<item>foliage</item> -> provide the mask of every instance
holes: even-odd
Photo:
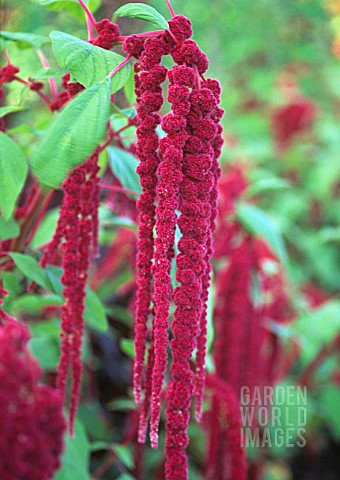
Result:
[[[86,290],[82,359],[84,370],[81,405],[73,439],[66,434],[61,468],[53,480],[100,478],[104,479],[161,478],[164,460],[162,449],[141,448],[136,441],[138,422],[131,391],[134,350],[132,339],[135,297],[137,202],[142,190],[137,172],[135,101],[131,63],[118,67],[125,58],[118,44],[111,51],[86,41],[85,14],[76,0],[36,0],[28,2],[3,1],[5,24],[0,40],[13,65],[20,67],[19,78],[3,85],[6,95],[0,106],[0,245],[0,264],[4,311],[26,323],[31,330],[30,350],[45,371],[44,382],[53,384],[60,355],[60,312],[64,301],[60,252],[56,252],[51,265],[43,265],[42,255],[53,236],[62,203],[61,184],[98,149],[101,204],[99,212],[99,257],[92,259]],[[227,249],[213,259],[214,279],[209,298],[207,372],[216,374],[216,309],[223,271],[231,262],[234,243],[245,237],[266,242],[273,252],[251,276],[251,294],[254,305],[268,306],[270,296],[263,282],[275,278],[284,279],[287,298],[284,322],[268,317],[262,326],[267,336],[273,335],[282,348],[282,371],[275,381],[285,388],[305,380],[308,390],[306,437],[321,463],[324,453],[340,440],[338,345],[332,345],[340,328],[339,222],[340,200],[340,135],[338,125],[340,98],[338,7],[336,2],[289,0],[282,2],[240,0],[183,2],[173,0],[174,10],[192,19],[195,39],[211,59],[209,74],[221,80],[225,147],[220,160],[223,176],[240,167],[246,180],[243,188],[232,182],[220,188],[220,204],[224,192],[236,191],[227,208],[221,207],[215,245]],[[97,19],[113,17],[123,31],[139,33],[150,28],[167,29],[169,14],[164,1],[156,0],[143,4],[91,0],[85,3]],[[291,448],[286,445],[249,449],[248,456],[253,469],[263,463],[262,478],[282,480],[302,461],[310,461],[308,449]],[[209,478],[204,461],[208,432],[192,422],[189,431],[189,479]],[[208,419],[214,386],[208,386],[203,417]],[[298,412],[296,406],[288,405],[295,425]],[[164,436],[164,416],[161,412],[160,444]],[[176,265],[172,265],[172,285],[176,285]],[[324,466],[334,475],[338,472],[332,464]],[[177,230],[175,249],[181,235]],[[166,134],[158,128],[160,138]]]

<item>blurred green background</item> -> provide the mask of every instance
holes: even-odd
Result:
[[[300,335],[303,340],[317,350],[340,329],[340,303],[338,294],[340,283],[340,62],[334,52],[335,40],[340,37],[340,2],[336,0],[327,1],[307,0],[214,0],[172,0],[175,11],[191,18],[194,29],[194,38],[211,61],[209,76],[218,78],[223,88],[222,106],[225,110],[224,122],[226,144],[221,160],[224,170],[231,164],[244,164],[251,184],[282,179],[287,181],[287,188],[264,188],[256,198],[256,204],[272,217],[286,244],[289,259],[287,273],[298,319],[288,335]],[[266,463],[266,480],[339,479],[340,399],[339,390],[328,384],[312,393],[309,405],[311,415],[307,453],[269,452]],[[40,5],[43,1],[1,0],[1,16],[4,30],[35,33],[48,36],[51,30],[61,30],[86,40],[86,30],[83,12],[75,3],[62,1],[45,8]],[[33,92],[22,94],[22,86],[12,84],[8,90],[8,104],[35,107],[35,116],[28,110],[9,118],[9,127],[15,128],[22,147],[29,154],[35,140],[50,118],[50,114],[40,106]],[[315,114],[307,128],[295,135],[284,149],[278,147],[273,119],[280,109],[299,100],[313,105]],[[12,62],[20,67],[22,76],[26,77],[41,68],[36,54],[30,49],[20,49],[12,44],[8,49]],[[90,5],[97,19],[110,18],[118,7],[127,2],[90,0]],[[96,406],[83,407],[83,421],[95,440],[106,435],[95,418],[91,424],[88,413],[95,415]],[[319,309],[307,311],[308,302],[300,291],[312,287],[325,301]],[[135,33],[151,28],[139,20],[118,19],[123,34]],[[196,426],[192,425],[191,455],[198,458],[204,448],[195,444],[203,441]],[[146,1],[169,19],[164,0]],[[147,466],[157,464],[157,452],[148,452]],[[48,45],[43,48],[52,65],[56,65]],[[24,123],[30,125],[34,132],[21,131],[19,126]],[[201,478],[199,471],[192,466],[191,479]],[[119,453],[125,462],[129,463],[129,453]],[[114,285],[105,285],[105,291],[109,291]],[[327,375],[327,364],[320,375]],[[56,480],[69,478],[59,475]],[[307,361],[302,357],[300,367]]]

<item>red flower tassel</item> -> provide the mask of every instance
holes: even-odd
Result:
[[[37,384],[42,374],[39,364],[31,355],[27,347],[30,336],[26,326],[10,317],[0,309],[0,317],[3,321],[0,325],[0,420],[2,431],[0,438],[0,478],[10,480],[21,478],[28,480],[49,480],[60,466],[60,459],[64,446],[64,435],[66,427],[66,422],[63,415],[63,398],[59,391],[49,386]]]
[[[245,480],[247,470],[245,456],[245,452],[242,447],[241,438],[241,419],[238,399],[232,387],[218,377],[210,376],[207,379],[207,386],[213,390],[211,408],[208,413],[206,421],[209,438],[208,441],[208,450],[207,467],[205,480],[230,480]]]
[[[136,153],[140,163],[137,168],[142,188],[142,193],[137,203],[139,218],[137,265],[137,289],[135,331],[135,355],[133,385],[136,404],[141,404],[142,381],[147,331],[147,323],[150,312],[150,306],[152,294],[151,287],[152,274],[151,269],[154,248],[153,231],[155,224],[155,202],[157,179],[156,171],[159,163],[157,151],[158,145],[158,137],[155,129],[160,122],[160,118],[156,113],[161,107],[163,102],[161,85],[166,77],[166,68],[159,65],[162,58],[162,42],[155,37],[146,41],[140,57],[140,64],[135,64],[135,80],[137,100],[138,125],[137,132],[138,143]]]
[[[71,436],[73,435],[74,425],[80,394],[82,370],[81,351],[84,322],[83,316],[84,310],[85,291],[88,274],[91,245],[95,251],[97,250],[98,216],[99,198],[98,177],[98,156],[96,152],[86,163],[73,171],[63,185],[64,197],[57,229],[55,237],[52,241],[52,247],[43,259],[44,264],[48,261],[50,256],[57,248],[58,240],[64,237],[64,242],[62,246],[62,266],[64,271],[61,281],[64,287],[63,292],[65,302],[62,307],[61,322],[61,354],[58,367],[57,386],[65,396],[68,372],[71,368],[72,376],[69,419]]]

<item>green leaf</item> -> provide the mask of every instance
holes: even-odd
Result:
[[[108,331],[108,324],[104,308],[102,303],[98,296],[91,290],[88,288],[86,289],[85,308],[84,317],[90,327],[100,331]]]
[[[67,12],[75,16],[79,21],[84,22],[84,11],[77,0],[32,0],[49,10],[56,11],[60,11]],[[101,0],[84,0],[84,3],[89,6],[90,12],[95,12],[98,8],[100,6]]]
[[[19,280],[17,274],[13,272],[4,272],[4,270],[1,274],[2,284],[3,288],[9,292],[9,294],[4,297],[4,304],[3,306],[5,310],[8,310],[8,304],[11,304],[11,301],[17,297],[19,293],[20,289]],[[0,227],[0,232],[1,230],[1,225]]]
[[[67,73],[68,73],[68,71],[65,67],[65,69],[57,68],[43,68],[39,70],[31,77],[37,80],[43,80],[51,78],[60,78]]]
[[[60,353],[60,341],[58,337],[47,335],[43,336],[32,337],[29,343],[29,347],[32,352],[33,356],[37,359],[44,370],[53,371],[57,369]]]
[[[340,440],[340,389],[332,385],[323,388],[320,394],[320,403],[321,401],[320,410],[325,418],[331,431],[336,439]]]
[[[247,231],[266,240],[275,253],[276,253],[281,261],[286,264],[287,262],[287,255],[284,243],[280,232],[274,220],[269,215],[258,208],[252,205],[241,202],[237,203],[237,217]]]
[[[63,285],[61,284],[61,280],[60,280],[63,273],[63,272],[62,268],[51,265],[47,265],[45,269],[45,271],[48,277],[52,287],[52,291],[62,298],[63,298]]]
[[[63,455],[62,456],[62,467],[56,474],[52,480],[91,480],[89,473],[89,467],[90,445],[83,427],[79,421],[76,421],[75,428],[75,436],[72,440],[67,432],[66,437],[66,447]]]
[[[109,88],[109,80],[107,79],[100,84],[93,85],[90,89],[84,91],[74,98],[61,112],[52,124],[31,160],[31,166],[34,173],[41,185],[51,188],[58,188],[71,169],[85,161],[95,149],[104,135],[109,114],[110,93]]]
[[[134,72],[132,68],[130,74],[130,75],[124,87],[124,89],[125,95],[129,105],[134,105],[136,102],[136,97],[134,89],[135,88],[134,83]]]
[[[47,212],[39,227],[34,236],[30,244],[30,248],[35,249],[42,245],[47,244],[53,237],[56,228],[59,215],[59,208],[55,208]]]
[[[31,47],[39,49],[45,44],[50,43],[50,41],[48,37],[30,33],[14,32],[0,31],[0,38],[9,41],[17,42],[19,47],[24,48]]]
[[[21,111],[25,109],[25,107],[15,106],[6,106],[0,108],[0,118],[5,116],[5,115],[19,111]]]
[[[270,178],[265,178],[257,181],[251,184],[247,191],[247,196],[250,197],[271,191],[286,189],[291,187],[290,183],[287,180],[274,177]]]
[[[116,479],[119,480],[134,480],[134,477],[131,475],[127,473],[123,473]]]
[[[24,185],[28,171],[27,163],[21,150],[11,138],[0,131],[0,210],[5,220],[8,220],[11,216],[15,206],[16,201]]]
[[[60,3],[74,3],[79,4],[78,0],[34,0],[42,6],[51,5],[51,4]],[[84,4],[88,4],[88,0],[84,0]]]
[[[50,336],[59,338],[60,334],[60,323],[59,319],[55,318],[54,319],[42,321],[35,322],[35,323],[31,325],[31,332],[33,337],[38,336],[44,336],[48,335]],[[49,297],[53,297],[53,295],[49,295]],[[48,295],[44,296],[48,298]]]
[[[11,256],[16,265],[24,274],[26,276],[47,290],[52,290],[51,284],[48,277],[46,273],[36,260],[31,256],[19,253],[10,253]]]
[[[124,397],[120,398],[117,398],[106,405],[109,410],[114,411],[123,411],[134,410],[135,408],[135,403],[134,401]]]
[[[20,229],[18,224],[12,217],[7,220],[0,216],[0,239],[1,241],[9,239],[15,238],[19,235],[20,231]]]
[[[50,34],[54,54],[60,66],[65,67],[70,71],[71,80],[81,83],[87,88],[101,81],[116,67],[124,60],[124,57],[113,52],[105,50],[68,34],[61,32],[55,31]],[[122,88],[128,80],[130,73],[130,64],[127,64],[112,77],[111,94]]]
[[[135,354],[134,349],[134,341],[130,339],[122,338],[120,342],[120,347],[122,351],[123,352],[128,356],[131,358],[134,358]]]
[[[115,15],[121,17],[135,18],[147,21],[154,25],[156,27],[167,30],[169,28],[167,22],[163,16],[156,10],[152,7],[148,5],[140,3],[129,3],[124,5],[115,11]]]
[[[108,324],[104,308],[102,303],[98,296],[91,290],[87,286],[86,290],[85,305],[84,318],[90,327],[100,331],[108,331]],[[63,273],[62,268],[48,265],[45,270],[52,287],[52,291],[54,292],[62,298],[63,287],[60,280]]]
[[[116,454],[120,462],[127,467],[127,468],[132,469],[134,465],[134,461],[133,457],[132,452],[129,446],[127,446],[119,444],[113,444],[112,447]]]
[[[319,229],[320,238],[321,238],[323,242],[340,242],[340,226],[335,226],[337,227],[327,227],[320,230]]]
[[[292,324],[292,330],[300,336],[301,340],[301,353],[300,360],[303,366],[304,366],[313,360],[323,346],[327,344],[340,330],[340,301],[334,300],[326,303],[314,310],[308,311]]]
[[[130,119],[134,118],[137,114],[136,109],[131,107],[123,109],[119,109],[117,106],[113,106],[116,111],[116,113],[112,114],[110,117],[110,122],[112,122],[117,118],[126,118]]]
[[[31,327],[31,331],[32,337],[29,343],[29,346],[34,356],[40,363],[44,370],[55,371],[59,362],[60,352],[60,329],[59,320],[55,319],[51,320],[34,323]],[[53,296],[49,295],[44,297],[43,304],[50,297],[49,305],[50,304]],[[54,297],[54,303],[59,299]],[[39,297],[37,298],[37,302],[39,302]]]
[[[21,313],[25,313],[29,314],[36,315],[41,312],[43,308],[48,307],[53,305],[57,306],[61,306],[63,304],[63,300],[59,296],[50,294],[49,295],[26,294],[21,296],[12,302],[12,308],[16,316],[20,316]]]
[[[109,162],[111,169],[113,173],[119,180],[123,187],[141,194],[141,189],[138,176],[136,170],[138,163],[137,159],[131,154],[117,147],[109,147],[108,150],[109,158]]]
[[[91,442],[91,447],[90,445],[91,451],[92,452],[102,450],[106,450],[108,449],[110,445],[109,442],[105,441],[94,441],[96,442]]]

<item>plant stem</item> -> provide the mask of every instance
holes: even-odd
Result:
[[[45,198],[42,205],[35,222],[32,228],[29,232],[26,239],[25,244],[25,246],[29,245],[34,237],[37,230],[42,221],[51,201],[55,190],[51,190]]]
[[[310,386],[312,377],[323,363],[324,363],[327,358],[335,353],[339,350],[340,342],[340,333],[321,349],[315,358],[307,366],[302,372],[299,377],[297,383],[303,386]]]
[[[164,30],[157,30],[155,31],[151,31],[134,34],[134,36],[141,38],[148,38],[161,35],[164,33]],[[119,36],[115,41],[116,44],[120,44],[123,43],[126,38],[128,38],[128,36]]]
[[[175,13],[170,1],[171,0],[165,0],[171,15],[173,18],[175,15]]]
[[[36,91],[36,92],[45,103],[49,106],[51,105],[51,102],[49,98],[43,93],[39,91]],[[14,79],[25,85],[29,86],[30,84],[31,83],[17,76],[15,76]]]
[[[20,235],[15,240],[14,245],[12,249],[14,251],[21,251],[25,244],[26,237],[29,233],[32,226],[36,220],[38,215],[47,195],[46,193],[42,191],[40,187],[39,187],[34,196],[29,207],[23,222],[21,226]]]
[[[85,13],[86,17],[87,27],[89,40],[93,40],[94,39],[93,26],[94,28],[97,22],[96,21],[96,20],[91,12],[83,0],[78,0],[78,1],[80,5],[83,9]]]
[[[4,54],[8,65],[9,65],[11,64],[8,52],[6,51],[8,50],[4,50]]]
[[[100,188],[112,191],[122,192],[123,193],[132,195],[138,197],[139,195],[138,193],[134,191],[120,186],[114,185],[99,184],[99,186]]]
[[[131,56],[129,53],[122,62],[110,72],[108,76],[109,76],[110,79],[122,68],[128,63],[131,58]]]
[[[49,82],[50,88],[52,94],[53,100],[57,100],[56,99],[58,95],[58,90],[56,82],[57,81],[53,78],[49,78]],[[41,63],[44,68],[48,68],[50,67],[49,63],[47,59],[41,50],[37,50],[37,54],[41,62]]]

